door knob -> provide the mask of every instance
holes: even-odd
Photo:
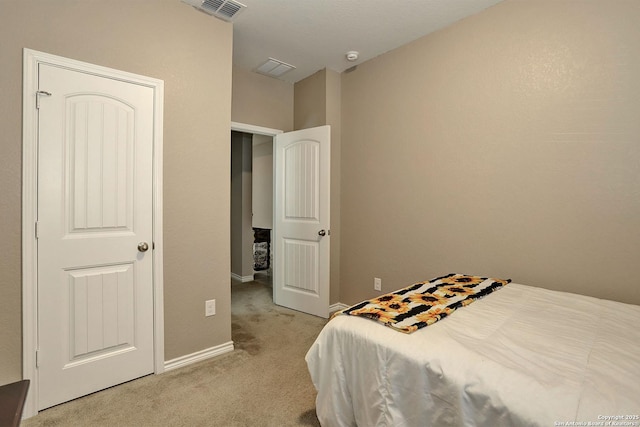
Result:
[[[326,235],[326,231],[323,229],[322,231],[321,229],[318,233],[319,236],[324,236]]]
[[[137,247],[140,252],[145,252],[149,249],[149,245],[145,242],[140,242]]]

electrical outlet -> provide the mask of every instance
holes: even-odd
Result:
[[[381,291],[381,279],[379,278],[374,278],[374,290],[379,291]]]
[[[206,317],[215,315],[216,310],[215,299],[211,299],[213,300],[207,300],[205,303],[205,315]]]

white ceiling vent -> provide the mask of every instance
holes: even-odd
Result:
[[[211,15],[230,22],[241,12],[247,7],[245,5],[234,0],[181,0],[184,2],[191,5],[197,9]]]
[[[297,68],[294,66],[286,63],[279,60],[273,58],[269,58],[268,60],[256,68],[256,72],[272,77],[278,78],[287,72]]]

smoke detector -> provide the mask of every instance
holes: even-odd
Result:
[[[347,61],[353,62],[357,60],[359,56],[359,52],[355,51],[350,51],[345,54]]]
[[[225,21],[230,22],[247,7],[245,5],[234,0],[182,0],[183,2],[192,6],[198,10],[221,19]]]

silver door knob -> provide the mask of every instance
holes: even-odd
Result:
[[[149,245],[145,242],[140,242],[137,247],[140,252],[145,252],[149,249]]]
[[[326,235],[326,231],[323,229],[322,231],[321,229],[318,233],[319,236],[324,236]]]

